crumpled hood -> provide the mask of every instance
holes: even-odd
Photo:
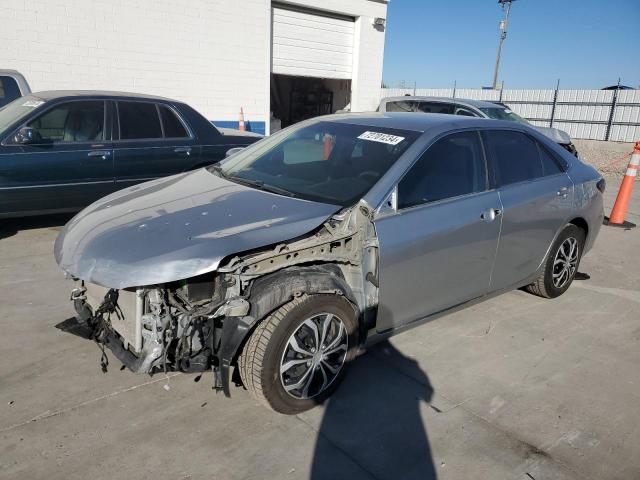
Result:
[[[567,144],[571,143],[571,138],[569,134],[561,130],[556,128],[548,127],[534,126],[538,131],[552,140],[557,143],[562,144]]]
[[[88,282],[117,289],[163,283],[187,278],[215,270],[222,259],[230,255],[298,237],[321,225],[329,217],[342,207],[286,197],[240,185],[219,177],[204,169],[155,180],[124,189],[101,199],[83,210],[68,223],[55,241],[54,254],[59,266],[72,275]]]

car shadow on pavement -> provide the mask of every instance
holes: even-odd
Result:
[[[6,238],[16,235],[19,231],[42,228],[63,227],[75,214],[73,213],[68,213],[64,214],[56,214],[18,218],[0,219],[0,240]]]
[[[79,323],[75,317],[71,317],[55,325],[55,329],[56,328],[66,333],[69,333],[84,339],[92,339],[92,330],[87,326]]]
[[[368,353],[354,361],[343,384],[325,404],[325,408],[316,442],[310,479],[317,480],[344,478],[357,479],[361,478],[394,479],[398,478],[428,480],[437,479],[429,443],[421,412],[421,403],[429,404],[434,392],[427,376],[420,368],[416,361],[403,355],[390,342],[386,341],[369,349]]]

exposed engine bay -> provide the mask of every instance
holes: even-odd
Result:
[[[102,368],[106,371],[108,363],[104,348],[109,348],[121,362],[134,372],[150,374],[171,371],[194,372],[213,371],[216,389],[223,390],[228,397],[232,367],[246,337],[256,323],[281,305],[302,294],[331,293],[342,295],[350,301],[358,312],[375,312],[378,299],[377,267],[378,263],[378,246],[372,219],[373,212],[364,201],[333,215],[320,227],[303,238],[225,258],[216,270],[190,278],[162,284],[119,289],[110,289],[77,279],[71,296],[79,322],[90,329],[92,338],[102,347]],[[364,318],[363,329],[371,328],[371,322]]]

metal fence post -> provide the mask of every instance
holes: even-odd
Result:
[[[553,127],[554,120],[555,118],[555,114],[557,102],[558,94],[560,79],[558,79],[554,95],[552,108],[550,122],[549,127]]]
[[[455,99],[456,93],[457,80],[454,80],[453,90],[452,97],[453,98]]]
[[[504,79],[501,83],[501,85],[499,97],[499,103],[502,103],[504,87]]]
[[[619,77],[617,87],[614,91],[610,112],[605,135],[605,141],[609,141],[611,129],[614,117],[617,100],[619,89],[621,79]]]

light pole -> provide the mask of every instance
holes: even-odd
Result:
[[[493,79],[492,87],[495,91],[497,84],[497,79],[499,70],[501,55],[502,46],[507,34],[507,30],[509,15],[512,3],[512,2],[516,0],[498,0],[498,3],[503,7],[504,17],[499,24],[500,34],[499,43],[498,47]]]

